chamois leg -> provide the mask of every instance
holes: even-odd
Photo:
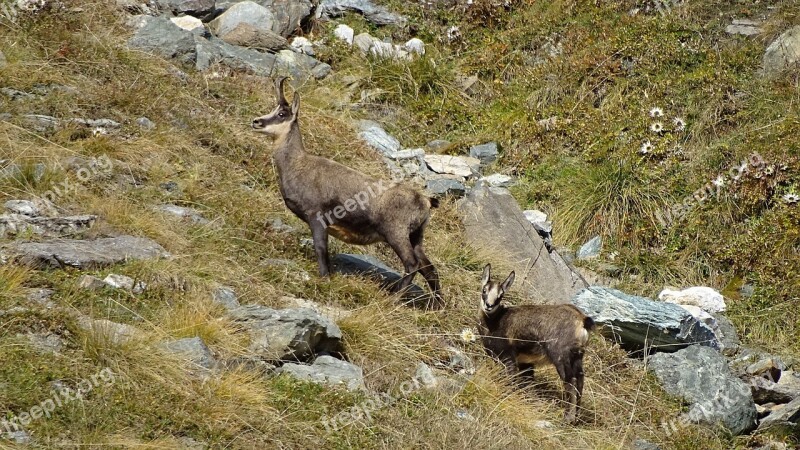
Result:
[[[577,415],[577,410],[576,406],[577,398],[576,386],[577,382],[576,378],[573,373],[572,360],[565,361],[560,358],[555,364],[558,373],[563,382],[564,392],[566,399],[565,414],[564,418],[566,423],[571,424],[575,422]]]
[[[423,236],[423,228],[419,228],[409,236],[412,244],[415,255],[419,264],[419,270],[425,279],[433,296],[433,302],[430,306],[434,308],[442,307],[444,303],[444,299],[441,293],[441,289],[438,272],[426,255],[423,250],[422,244]]]
[[[392,289],[393,292],[402,292],[410,285],[419,267],[419,263],[415,254],[412,246],[407,236],[400,237],[392,236],[386,236],[387,242],[395,252],[401,260],[404,266],[405,273],[399,282]]]
[[[328,249],[328,233],[327,226],[316,221],[312,220],[310,224],[313,242],[319,266],[319,275],[322,277],[328,276],[330,272],[329,266],[330,268]]]
[[[573,373],[576,379],[576,407],[580,407],[584,382],[583,357],[583,353],[581,352],[575,354],[572,364],[573,368]]]

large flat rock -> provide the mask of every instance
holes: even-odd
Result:
[[[507,189],[493,187],[477,186],[458,204],[465,230],[465,236],[470,245],[511,263],[515,271],[518,285],[533,302],[544,304],[560,304],[569,303],[573,295],[588,286],[584,279],[578,274],[555,252],[548,252],[544,241],[533,226],[527,219],[515,200]]]
[[[596,323],[603,325],[609,334],[624,347],[630,350],[638,350],[645,349],[656,352],[672,352],[693,344],[698,344],[716,349],[721,348],[713,329],[693,316],[689,311],[675,304],[653,301],[647,298],[629,295],[617,290],[603,287],[591,287],[580,292],[573,300],[573,304],[594,319]]]
[[[0,260],[5,262],[12,261],[38,268],[62,268],[67,266],[83,269],[103,267],[132,260],[143,260],[170,257],[169,253],[160,245],[154,241],[146,238],[124,235],[118,237],[89,240],[78,240],[62,239],[43,242],[14,242],[5,246],[0,249]]]

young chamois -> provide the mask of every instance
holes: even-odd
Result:
[[[519,375],[526,384],[533,381],[534,367],[548,362],[554,365],[563,382],[567,400],[565,419],[569,424],[575,422],[582,394],[584,379],[583,362],[584,348],[595,322],[573,305],[533,305],[507,306],[501,303],[504,295],[512,285],[515,275],[513,270],[503,283],[491,282],[491,265],[486,264],[480,284],[482,288],[479,318],[483,345],[488,353],[503,362],[510,374]]]
[[[293,103],[289,104],[284,95],[283,85],[286,78],[274,80],[278,106],[266,116],[253,119],[252,128],[275,138],[274,162],[277,168],[281,194],[287,207],[310,226],[321,277],[329,275],[328,234],[350,244],[365,245],[380,242],[387,242],[404,264],[405,274],[393,288],[396,293],[408,287],[418,270],[425,278],[434,298],[434,306],[441,306],[443,301],[438,274],[423,250],[423,234],[430,217],[430,209],[438,206],[438,201],[402,184],[384,185],[384,181],[374,179],[341,164],[305,151],[298,121],[300,97],[295,93]]]

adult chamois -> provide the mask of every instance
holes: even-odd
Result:
[[[438,201],[402,184],[392,184],[372,178],[332,160],[305,152],[298,118],[300,98],[296,92],[291,106],[286,100],[283,87],[286,77],[275,79],[275,88],[278,104],[271,113],[253,120],[252,128],[275,139],[274,161],[277,168],[281,194],[287,207],[310,227],[321,276],[330,275],[330,265],[327,245],[329,234],[344,242],[359,245],[386,242],[402,260],[405,272],[401,280],[392,288],[396,292],[403,291],[410,285],[417,270],[423,275],[433,295],[433,306],[441,306],[443,302],[438,274],[423,250],[423,235],[430,218],[430,209],[438,206]]]
[[[534,367],[547,363],[554,365],[564,385],[567,401],[565,421],[569,423],[575,422],[582,395],[584,380],[583,361],[584,349],[595,322],[573,305],[531,305],[509,306],[501,304],[504,295],[513,283],[515,275],[514,271],[501,283],[491,281],[491,265],[487,264],[484,269],[481,284],[481,297],[479,318],[483,345],[488,353],[503,362],[510,374],[518,374],[526,384],[532,383]]]

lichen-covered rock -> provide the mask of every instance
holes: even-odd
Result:
[[[402,25],[408,22],[406,18],[398,14],[390,12],[382,6],[374,4],[371,0],[321,0],[317,9],[317,17],[330,18],[338,17],[347,12],[354,12],[362,15],[370,22],[376,25]]]
[[[67,239],[42,242],[27,242],[17,241],[0,248],[0,259],[7,261],[14,261],[38,268],[50,268],[73,267],[82,269],[97,268],[125,262],[131,260],[141,260],[165,258],[170,256],[168,252],[156,242],[146,238],[123,235],[118,237],[89,240],[73,240]]]
[[[647,298],[630,295],[614,289],[594,286],[584,290],[575,296],[572,303],[595,320],[599,324],[607,326],[603,329],[625,347],[632,350],[646,349],[658,352],[666,352],[675,351],[692,344],[698,344],[718,350],[720,346],[712,329],[692,315],[689,311],[677,305],[653,301]]]
[[[247,305],[228,311],[232,319],[249,331],[251,342],[249,348],[250,354],[265,361],[290,360],[305,360],[318,353],[325,352],[335,353],[341,351],[342,332],[333,321],[310,309],[302,308],[282,309],[278,310],[258,305]]]
[[[673,353],[658,353],[648,358],[648,368],[654,373],[669,394],[683,398],[691,404],[685,418],[690,422],[716,425],[721,424],[734,435],[746,433],[756,427],[756,408],[749,387],[731,373],[724,357],[712,349],[701,346],[691,346]]]
[[[554,252],[549,252],[544,241],[525,216],[514,198],[507,189],[482,186],[475,186],[458,205],[464,226],[466,239],[469,244],[490,254],[503,255],[504,260],[512,262],[517,278],[517,285],[527,298],[536,303],[562,304],[568,303],[575,294],[588,286],[582,277],[571,269],[567,263]]]
[[[764,75],[771,76],[776,75],[800,62],[800,24],[786,31],[768,46],[764,55],[762,63]]]
[[[317,357],[313,364],[309,365],[288,363],[278,369],[277,373],[282,374],[286,374],[295,378],[333,386],[343,386],[352,391],[364,389],[363,370],[359,367],[348,362],[337,359],[326,355]]]

